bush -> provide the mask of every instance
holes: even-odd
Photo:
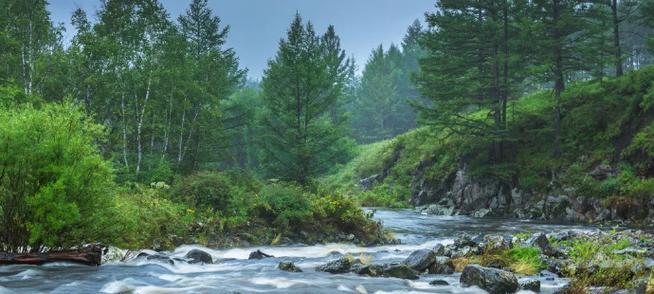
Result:
[[[239,199],[245,191],[240,191],[238,185],[233,185],[233,178],[228,174],[223,172],[203,171],[181,179],[172,186],[171,196],[174,201],[185,203],[190,206],[198,209],[211,208],[214,212],[219,212],[226,215],[231,214],[238,214],[244,207],[240,203],[242,199]]]
[[[300,224],[306,222],[307,218],[311,218],[310,202],[309,198],[314,196],[305,193],[301,188],[289,184],[275,183],[264,186],[258,195],[255,204],[255,209],[256,215],[280,227],[285,229],[289,228],[291,224]]]
[[[188,233],[190,226],[194,219],[194,211],[181,204],[175,203],[169,200],[166,194],[166,187],[156,187],[150,188],[137,185],[131,188],[123,188],[114,199],[113,216],[114,223],[106,229],[113,229],[115,237],[112,243],[123,248],[139,249],[140,248],[169,249],[173,248],[180,243]]]
[[[70,104],[46,105],[41,110],[29,106],[15,107],[11,110],[0,110],[0,208],[0,226],[5,230],[0,240],[11,246],[33,245],[63,246],[95,241],[107,238],[102,226],[102,213],[111,201],[110,192],[113,187],[112,174],[108,163],[102,159],[94,142],[102,139],[103,130],[77,107]]]

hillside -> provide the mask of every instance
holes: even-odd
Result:
[[[323,179],[327,186],[357,196],[364,205],[383,206],[417,206],[430,205],[429,212],[440,214],[468,214],[478,216],[504,216],[540,219],[560,219],[580,221],[623,220],[641,220],[654,215],[650,210],[654,196],[654,108],[654,67],[649,67],[618,78],[606,78],[570,85],[563,94],[562,141],[563,154],[559,157],[553,155],[553,132],[551,122],[553,103],[550,90],[538,92],[510,102],[508,123],[511,140],[507,147],[510,159],[500,165],[490,163],[486,142],[474,136],[426,126],[386,141],[360,147],[358,156],[338,172]]]

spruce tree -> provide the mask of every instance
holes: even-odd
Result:
[[[262,140],[263,154],[263,161],[269,176],[297,182],[303,185],[308,184],[312,178],[324,172],[336,162],[347,160],[349,146],[343,119],[334,120],[330,115],[330,111],[343,95],[343,79],[337,71],[348,72],[343,51],[335,48],[335,43],[326,40],[334,40],[335,34],[331,28],[322,38],[316,34],[311,22],[304,24],[300,15],[296,15],[287,33],[286,38],[280,41],[277,54],[269,63],[263,78],[263,98],[265,106],[264,122],[265,130]]]

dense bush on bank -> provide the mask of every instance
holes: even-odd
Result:
[[[12,95],[1,100],[11,108],[0,107],[0,211],[1,243],[8,247],[32,246],[65,247],[94,242],[101,242],[127,248],[169,248],[185,243],[198,243],[211,246],[223,246],[299,242],[312,243],[317,242],[348,241],[366,244],[383,241],[384,236],[381,226],[349,199],[334,193],[312,192],[291,184],[272,182],[264,183],[245,172],[204,171],[176,179],[173,183],[158,182],[148,185],[128,182],[120,185],[115,183],[111,164],[101,156],[96,143],[104,139],[104,129],[95,123],[78,107],[70,103],[58,104],[45,104],[41,107],[15,103]]]

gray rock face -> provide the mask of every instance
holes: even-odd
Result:
[[[464,269],[461,275],[460,280],[461,284],[468,286],[477,286],[487,291],[491,294],[504,294],[515,293],[518,289],[518,280],[514,274],[503,270],[482,267],[478,265],[467,265]]]
[[[345,273],[349,272],[352,266],[352,261],[348,258],[342,257],[340,259],[328,262],[327,264],[320,266],[315,270],[319,271],[326,272],[334,274],[338,274]]]
[[[535,292],[540,292],[541,284],[542,283],[538,280],[528,280],[520,283],[520,287],[521,289]]]
[[[450,259],[451,258],[449,258],[445,256],[437,256],[435,259],[434,263],[428,268],[430,274],[444,274],[448,275],[454,273],[454,266]]]
[[[413,280],[418,279],[417,272],[406,265],[402,264],[393,264],[387,265],[384,269],[384,276],[389,277],[393,277],[403,279],[408,279]]]
[[[609,165],[603,164],[601,164],[594,168],[589,174],[592,177],[596,179],[601,181],[606,179],[609,177],[615,177],[619,173],[618,169],[614,168]]]
[[[409,257],[406,258],[402,263],[406,265],[417,271],[422,272],[428,268],[434,263],[436,259],[436,255],[434,251],[427,249],[418,250],[411,253]]]
[[[188,252],[185,256],[185,258],[189,259],[189,263],[194,264],[202,263],[205,264],[212,264],[213,262],[211,255],[204,251],[197,249],[192,249],[192,250]]]
[[[362,189],[362,190],[367,191],[373,188],[376,183],[383,179],[382,175],[376,174],[369,177],[359,180],[359,184]]]
[[[294,272],[301,272],[303,271],[292,262],[284,261],[278,264],[278,268],[283,271]]]

